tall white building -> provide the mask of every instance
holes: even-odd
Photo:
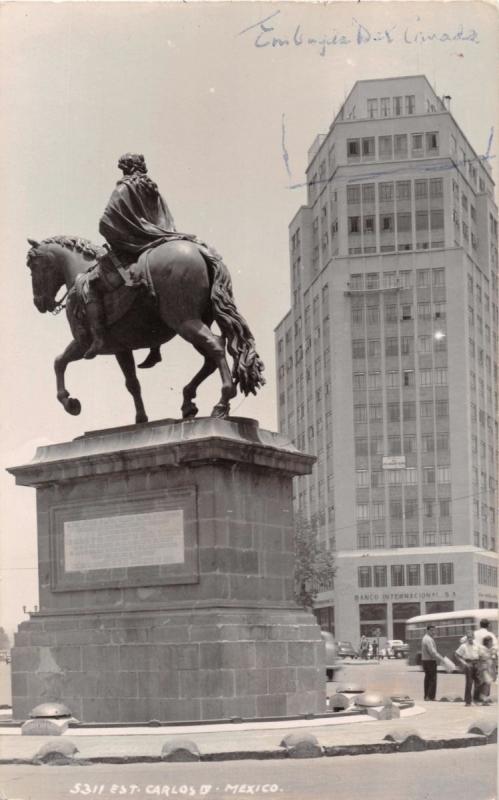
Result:
[[[357,642],[361,634],[404,638],[406,620],[414,614],[461,608],[497,606],[497,530],[498,306],[497,211],[488,161],[477,154],[449,111],[449,98],[440,99],[423,75],[357,82],[326,134],[319,135],[308,153],[308,200],[290,223],[292,308],[276,329],[279,426],[300,449],[318,456],[313,475],[296,480],[295,504],[305,515],[317,515],[321,539],[335,550],[337,569],[334,588],[320,594],[317,605],[318,620],[339,638]]]

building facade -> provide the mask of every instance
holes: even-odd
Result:
[[[308,154],[307,200],[289,224],[292,308],[276,328],[279,428],[302,450],[317,455],[313,474],[296,480],[295,505],[304,515],[317,517],[320,539],[336,553],[335,589],[320,593],[316,612],[321,624],[340,638],[358,642],[361,634],[403,638],[406,619],[417,614],[497,605],[497,483],[498,377],[497,372],[498,292],[497,210],[488,160],[475,152],[449,111],[448,98],[440,99],[423,76],[357,82],[325,135],[318,136]]]

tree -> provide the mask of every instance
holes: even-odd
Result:
[[[306,608],[312,608],[314,601],[322,586],[329,586],[336,571],[333,554],[318,541],[318,531],[317,518],[308,519],[300,514],[295,515],[294,532],[295,554],[295,597],[298,603]]]

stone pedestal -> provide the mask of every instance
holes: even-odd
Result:
[[[310,472],[314,458],[299,453],[280,435],[258,429],[256,421],[240,418],[225,420],[202,418],[186,422],[167,421],[89,433],[71,442],[40,448],[31,464],[10,469],[19,484],[37,487],[37,504],[40,610],[19,626],[12,655],[13,715],[23,720],[35,705],[47,700],[62,701],[81,722],[187,721],[241,717],[285,716],[325,712],[325,652],[315,617],[299,608],[293,600],[292,476]]]

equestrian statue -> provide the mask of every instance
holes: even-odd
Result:
[[[137,423],[147,422],[133,355],[134,349],[149,348],[150,353],[140,367],[149,368],[161,361],[160,346],[178,334],[193,345],[204,358],[202,367],[183,390],[182,417],[194,417],[199,412],[194,402],[198,386],[218,368],[223,385],[220,398],[211,416],[226,417],[238,388],[245,395],[256,392],[265,382],[263,375],[264,366],[257,353],[251,331],[235,305],[229,271],[219,255],[194,235],[177,232],[170,212],[156,185],[150,178],[143,155],[127,153],[117,163],[124,176],[118,181],[100,221],[99,230],[107,245],[97,246],[80,237],[54,236],[39,242],[29,239],[28,266],[31,272],[34,304],[41,313],[57,313],[65,307],[73,339],[55,362],[58,399],[68,413],[75,415],[81,412],[80,400],[71,397],[65,386],[65,371],[68,363],[102,354],[114,354],[124,374],[126,387],[134,399]],[[60,300],[55,299],[64,283],[68,293]],[[220,336],[210,330],[213,322],[217,323]],[[226,359],[226,349],[232,360],[232,371]]]

